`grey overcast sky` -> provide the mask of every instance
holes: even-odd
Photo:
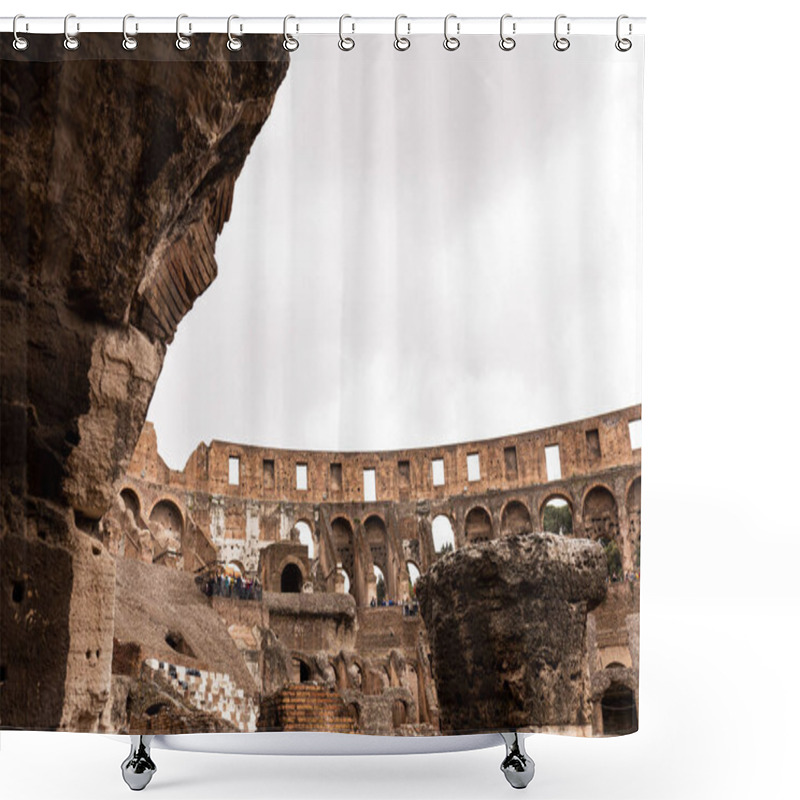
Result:
[[[501,52],[496,37],[465,37],[458,52],[445,52],[439,36],[416,36],[409,52],[396,52],[389,36],[360,36],[353,52],[342,53],[331,36],[302,38],[269,120],[257,139],[236,186],[232,216],[217,244],[219,276],[179,326],[147,416],[157,428],[160,452],[170,466],[179,469],[199,442],[214,439],[297,449],[368,450],[432,445],[516,433],[615,409],[640,401],[641,52],[617,53],[612,37],[574,36],[569,52],[556,53],[549,36],[525,37],[511,53]]]

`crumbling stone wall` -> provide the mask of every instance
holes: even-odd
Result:
[[[4,209],[0,219],[0,345],[2,393],[0,451],[0,594],[0,727],[99,729],[111,695],[114,559],[103,549],[98,522],[113,501],[116,483],[132,455],[165,354],[179,321],[215,277],[214,242],[231,209],[233,186],[254,139],[268,115],[289,62],[278,37],[256,36],[241,53],[230,54],[221,35],[195,35],[190,50],[178,53],[171,35],[149,35],[134,52],[123,51],[115,34],[93,34],[76,53],[63,50],[61,36],[39,36],[24,53],[5,46],[0,57],[0,173]]]

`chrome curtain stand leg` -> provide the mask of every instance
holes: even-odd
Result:
[[[156,771],[156,766],[150,755],[150,745],[153,739],[153,735],[131,735],[131,749],[128,756],[121,765],[123,779],[132,790],[139,791],[145,788],[149,783]]]
[[[508,782],[513,788],[524,789],[534,777],[535,767],[533,760],[525,751],[524,744],[524,738],[514,731],[501,733],[506,747],[506,756],[500,767]]]

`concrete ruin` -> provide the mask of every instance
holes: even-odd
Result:
[[[119,557],[195,575],[223,565],[262,587],[259,599],[211,596],[208,603],[224,621],[259,689],[258,730],[320,730],[412,734],[490,730],[499,726],[592,735],[635,731],[638,702],[638,574],[642,451],[634,447],[630,429],[640,421],[641,407],[635,406],[598,417],[498,439],[413,450],[353,453],[279,450],[215,441],[197,446],[182,471],[171,470],[159,456],[156,430],[147,422],[126,474],[118,483],[119,499],[100,525],[106,548]],[[169,662],[186,668],[205,664],[172,652]],[[416,588],[421,586],[422,616],[417,613]],[[162,657],[155,649],[141,653],[142,659]],[[478,619],[481,638],[469,638]]]

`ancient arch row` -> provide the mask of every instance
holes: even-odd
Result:
[[[351,592],[361,607],[380,599],[379,580],[386,600],[399,604],[412,598],[412,577],[427,570],[441,554],[443,528],[454,549],[508,535],[543,530],[598,540],[618,553],[617,578],[638,571],[641,497],[641,451],[628,445],[626,462],[619,447],[613,465],[543,481],[508,485],[506,478],[489,470],[482,478],[483,492],[467,487],[448,487],[452,494],[363,502],[316,501],[307,493],[302,500],[265,498],[258,491],[246,496],[243,482],[232,491],[215,492],[188,467],[184,472],[169,471],[157,454],[155,431],[147,426],[121,489],[121,501],[129,522],[117,546],[126,555],[195,571],[216,562],[233,562],[247,575],[260,578],[267,591]],[[504,452],[511,446],[524,453],[523,442],[555,440],[548,430],[499,440]],[[624,428],[639,416],[638,407],[602,417],[607,429]],[[563,431],[582,432],[584,441],[600,422],[596,418],[559,427],[562,443],[569,437]],[[371,463],[385,454],[350,454]],[[473,445],[456,445],[453,452],[468,452]],[[135,518],[137,533],[131,533],[130,517]],[[311,533],[302,542],[300,529]]]

